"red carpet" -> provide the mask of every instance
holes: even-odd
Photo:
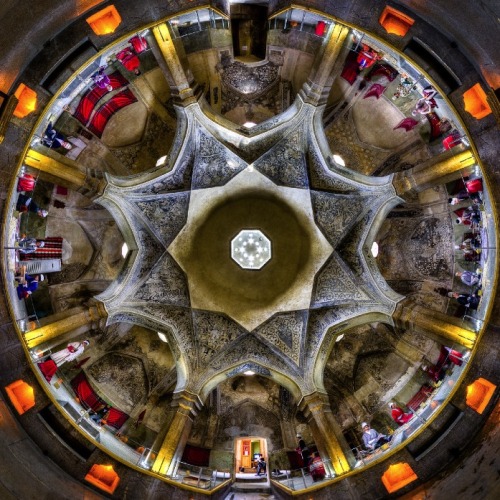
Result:
[[[100,138],[108,121],[117,111],[137,101],[137,99],[129,89],[125,89],[125,90],[115,95],[110,100],[100,107],[94,115],[91,122],[88,126],[88,129],[95,135]]]
[[[93,88],[87,91],[81,99],[73,115],[76,118],[84,125],[87,125],[95,106],[98,102],[108,91],[106,88],[102,89],[96,86],[93,87]],[[114,90],[125,86],[129,83],[123,75],[120,72],[116,71],[109,75],[110,83]]]

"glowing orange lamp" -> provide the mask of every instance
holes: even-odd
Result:
[[[485,92],[479,83],[477,83],[463,94],[464,102],[465,106],[465,110],[472,115],[475,119],[481,119],[487,116],[492,113],[491,108],[487,101],[487,97]]]
[[[18,380],[5,387],[6,392],[10,400],[17,412],[21,415],[34,406],[35,406],[35,400],[34,391],[32,387],[23,380]]]
[[[122,20],[117,10],[113,4],[103,9],[86,19],[87,22],[96,35],[106,35],[114,32],[120,24]]]
[[[104,491],[108,493],[113,494],[117,487],[120,481],[118,474],[114,470],[112,465],[106,465],[94,464],[89,471],[85,477],[85,480],[90,483]]]
[[[483,378],[479,378],[467,387],[466,404],[480,414],[482,414],[492,397],[497,386]]]
[[[392,493],[402,488],[418,478],[418,477],[408,463],[398,463],[390,466],[382,476],[382,481],[388,492]]]
[[[389,34],[394,34],[401,37],[406,35],[410,28],[414,23],[413,19],[401,12],[391,7],[386,6],[383,11],[379,19],[379,22]]]
[[[36,92],[25,85],[21,83],[18,87],[14,94],[18,101],[15,109],[13,115],[19,118],[23,118],[28,115],[36,109],[37,97]]]

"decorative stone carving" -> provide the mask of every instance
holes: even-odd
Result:
[[[199,130],[198,137],[198,146],[196,156],[192,182],[192,189],[197,189],[224,185],[237,174],[246,167],[246,163],[233,154],[214,138],[209,136],[207,132],[203,130]]]
[[[297,100],[285,113],[254,128],[245,136],[224,128],[208,108],[195,104],[180,109],[176,139],[164,167],[129,179],[111,178],[102,202],[116,218],[121,229],[136,241],[138,255],[100,297],[109,312],[109,324],[119,321],[132,322],[167,334],[174,357],[182,360],[182,375],[176,385],[198,394],[210,386],[211,378],[224,373],[235,374],[249,364],[268,371],[267,376],[296,381],[302,391],[314,391],[314,373],[328,357],[335,328],[346,328],[361,315],[390,314],[398,297],[390,289],[378,271],[375,261],[365,254],[369,232],[388,209],[398,201],[389,178],[370,179],[337,167],[333,162],[321,126],[321,110]],[[244,228],[259,228],[273,243],[273,258],[259,271],[240,269],[230,256],[231,240]],[[271,270],[274,265],[277,274],[264,285],[249,278]]]
[[[134,297],[141,300],[161,303],[171,305],[189,307],[189,298],[186,279],[184,274],[175,261],[169,254],[166,254],[163,259],[153,271],[144,284],[139,288]]]
[[[189,192],[175,193],[162,195],[161,199],[153,199],[137,202],[137,205],[151,225],[155,233],[166,247],[171,243],[178,233],[186,223],[189,200]]]
[[[300,365],[301,341],[304,335],[307,323],[308,311],[296,311],[288,313],[276,315],[267,322],[255,330],[255,335],[263,339],[270,345],[276,347],[292,360],[293,360],[298,367]]]
[[[312,190],[311,195],[316,221],[327,237],[330,243],[335,246],[344,236],[356,221],[362,216],[364,209],[363,199],[352,196],[317,192]]]
[[[304,154],[303,135],[300,129],[298,129],[288,135],[258,160],[253,163],[257,170],[273,180],[276,184],[291,187],[304,188],[308,188],[308,179]]]

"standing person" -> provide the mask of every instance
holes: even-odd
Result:
[[[305,442],[300,434],[297,434],[298,444],[298,448],[297,446],[296,450],[302,458],[303,462],[303,467],[308,467],[309,465],[311,456],[310,451]]]
[[[81,342],[73,342],[68,344],[67,347],[51,355],[51,359],[55,362],[58,367],[67,362],[75,360],[79,356],[83,353],[85,348],[90,344],[89,340],[85,340]]]
[[[363,431],[363,441],[365,446],[367,450],[371,451],[375,450],[384,444],[390,442],[391,438],[389,436],[382,434],[371,428],[369,424],[364,421],[361,426]]]
[[[260,457],[257,466],[257,472],[256,476],[260,476],[261,475],[261,471],[264,475],[266,472],[266,463],[263,457],[261,455]]]
[[[412,419],[414,415],[411,413],[404,413],[402,409],[399,407],[393,402],[392,402],[388,405],[391,409],[391,415],[394,421],[399,425],[403,425],[408,422]]]

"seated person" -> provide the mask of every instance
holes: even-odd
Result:
[[[477,250],[481,248],[481,241],[480,237],[476,236],[474,236],[470,233],[466,234],[470,236],[469,237],[465,237],[462,243],[462,244],[466,249],[471,250]]]
[[[36,179],[33,175],[26,173],[25,173],[18,179],[17,190],[19,192],[31,192],[34,190],[36,183]]]
[[[266,472],[266,463],[263,457],[261,456],[257,464],[257,471],[256,476],[260,476],[262,474],[260,473],[265,474]]]
[[[19,194],[18,199],[16,205],[16,210],[21,213],[32,212],[43,218],[47,216],[48,214],[47,210],[42,209],[33,201],[31,197],[24,194]]]
[[[459,278],[465,285],[470,286],[474,286],[479,284],[481,279],[481,275],[470,271],[457,271],[454,275]]]
[[[17,243],[18,243],[18,247],[20,252],[24,254],[34,253],[37,248],[43,248],[45,244],[44,241],[40,241],[35,238],[22,237],[24,238],[19,239]]]
[[[479,193],[469,193],[466,189],[460,191],[448,199],[449,204],[454,205],[458,204],[464,201],[470,201],[475,204],[480,204],[482,201]]]
[[[366,449],[370,451],[374,451],[375,450],[384,444],[390,442],[391,437],[380,433],[370,427],[369,423],[363,422],[361,426],[363,431],[363,441]]]
[[[460,294],[456,292],[449,292],[448,296],[452,298],[456,299],[459,304],[469,308],[472,310],[477,310],[480,302],[480,297],[478,294],[478,290],[475,290],[472,294],[468,294],[462,293]]]
[[[467,262],[471,262],[480,261],[481,257],[480,252],[481,254],[481,250],[479,249],[474,250],[470,248],[466,248],[468,247],[464,244],[462,244],[460,245],[455,245],[454,249],[457,251],[462,251],[463,253],[463,257]]]
[[[21,280],[17,287],[17,291],[18,297],[21,300],[26,298],[38,289],[39,282],[44,281],[44,276],[43,274],[32,276],[27,274],[22,277],[16,277],[16,280]]]
[[[45,146],[51,148],[58,148],[62,147],[68,150],[72,149],[71,143],[67,142],[65,138],[61,133],[54,129],[50,121],[44,133],[41,143]]]
[[[453,212],[457,215],[456,224],[472,225],[472,223],[479,224],[481,220],[481,216],[480,212],[476,207],[470,206],[470,207],[459,209]]]
[[[403,425],[408,422],[413,418],[414,414],[412,413],[404,413],[402,409],[399,407],[393,402],[392,401],[389,405],[389,406],[391,410],[391,415],[394,421],[399,425]]]
[[[117,59],[128,71],[132,72],[136,75],[141,75],[140,68],[140,61],[139,59],[131,47],[127,47],[122,50],[115,55]]]
[[[438,107],[434,97],[437,93],[433,87],[430,86],[423,89],[423,98],[419,99],[412,114],[415,117],[417,113],[422,114],[428,114],[432,112],[434,108]]]
[[[312,452],[312,461],[310,465],[310,473],[312,477],[314,482],[324,479],[326,475],[326,473],[323,462],[318,452]]]
[[[469,357],[470,353],[465,355],[459,351],[455,350],[443,345],[440,352],[439,358],[435,365],[422,365],[422,369],[429,377],[433,382],[437,382],[441,380],[445,377],[447,371],[452,364],[459,366],[462,366],[464,360],[465,360]]]
[[[105,425],[106,422],[105,417],[108,412],[110,408],[107,404],[95,412],[93,412],[90,416],[91,420],[93,420],[96,424],[101,425]]]
[[[360,71],[369,68],[375,64],[375,62],[379,61],[383,57],[381,55],[369,46],[363,43],[357,58],[358,67]]]

